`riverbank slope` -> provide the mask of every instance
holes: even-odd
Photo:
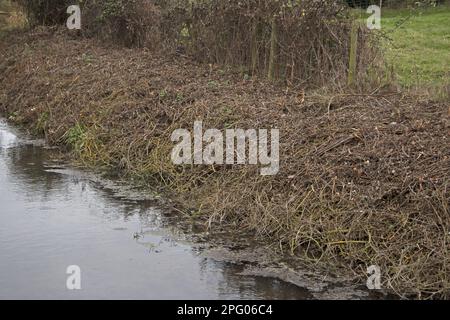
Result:
[[[161,190],[176,200],[181,211],[209,227],[251,231],[256,237],[268,239],[274,248],[300,257],[314,268],[341,268],[353,273],[365,283],[367,266],[378,265],[382,272],[382,287],[403,296],[448,298],[450,294],[449,263],[450,222],[449,203],[450,160],[449,115],[448,105],[425,97],[392,92],[369,95],[350,94],[322,95],[279,87],[225,70],[219,66],[198,64],[180,54],[161,55],[145,50],[104,47],[91,40],[75,38],[56,27],[6,35],[0,46],[0,113],[10,120],[46,137],[49,143],[67,147],[76,159],[86,165],[112,170],[150,185],[159,184]],[[273,176],[261,176],[257,166],[175,166],[169,157],[174,145],[170,138],[173,131],[179,128],[191,130],[196,120],[202,120],[205,128],[280,129],[280,172]]]

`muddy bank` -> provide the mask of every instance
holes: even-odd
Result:
[[[111,179],[92,171],[74,168],[56,148],[48,147],[44,141],[30,138],[8,125],[0,117],[0,198],[2,205],[0,220],[0,298],[41,299],[118,299],[206,298],[211,299],[295,299],[328,298],[338,285],[342,291],[336,298],[370,299],[378,297],[355,287],[350,279],[324,278],[301,269],[299,265],[288,262],[264,247],[264,243],[256,243],[250,235],[220,234],[211,233],[172,210],[169,204],[147,190],[132,185],[126,180]],[[68,263],[76,263],[82,271],[82,292],[65,291],[63,275]]]
[[[292,88],[278,87],[231,72],[220,66],[197,64],[185,57],[177,55],[156,55],[147,51],[101,47],[92,41],[72,38],[55,29],[37,29],[29,33],[8,36],[1,45],[0,111],[12,121],[25,126],[32,132],[45,135],[49,143],[66,147],[79,162],[126,176],[145,185],[159,185],[158,192],[170,195],[177,210],[199,224],[216,231],[233,229],[270,242],[272,250],[289,254],[312,269],[349,275],[364,285],[368,265],[379,265],[382,271],[382,287],[402,296],[446,298],[449,294],[449,258],[450,222],[449,211],[450,151],[448,106],[425,98],[392,92],[369,95],[319,95]],[[278,175],[263,177],[256,166],[174,166],[170,158],[173,145],[169,136],[178,128],[191,129],[195,120],[202,120],[205,127],[223,130],[229,128],[280,128],[280,170]]]

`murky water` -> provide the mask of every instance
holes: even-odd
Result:
[[[53,161],[49,151],[40,144],[24,139],[0,119],[0,299],[182,299],[296,299],[305,298],[304,291],[296,286],[272,279],[239,275],[239,267],[205,258],[195,244],[190,243],[168,221],[152,201],[122,198],[82,172],[61,167]],[[66,286],[67,268],[70,264],[81,267],[81,290],[68,290]]]

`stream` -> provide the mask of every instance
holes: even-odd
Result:
[[[0,119],[0,299],[306,299],[305,290],[297,286],[274,278],[243,275],[238,266],[203,256],[201,248],[178,230],[175,223],[151,200],[123,195],[83,171],[58,162],[42,141],[27,138]],[[67,284],[69,266],[79,266],[81,289],[69,290]]]

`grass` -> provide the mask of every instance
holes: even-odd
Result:
[[[420,86],[438,86],[448,84],[448,79],[450,76],[450,6],[446,5],[434,8],[414,9],[399,9],[397,10],[387,9],[382,12],[382,28],[393,41],[389,41],[386,52],[387,61],[394,66],[398,76],[398,80],[400,84],[407,87]]]
[[[388,68],[394,70],[397,84],[405,88],[427,90],[445,97],[449,94],[444,92],[450,87],[450,3],[435,7],[420,7],[395,9],[383,8],[381,14],[381,26],[385,41],[383,45],[385,58]],[[364,11],[356,8],[353,13],[364,25],[369,15]]]

